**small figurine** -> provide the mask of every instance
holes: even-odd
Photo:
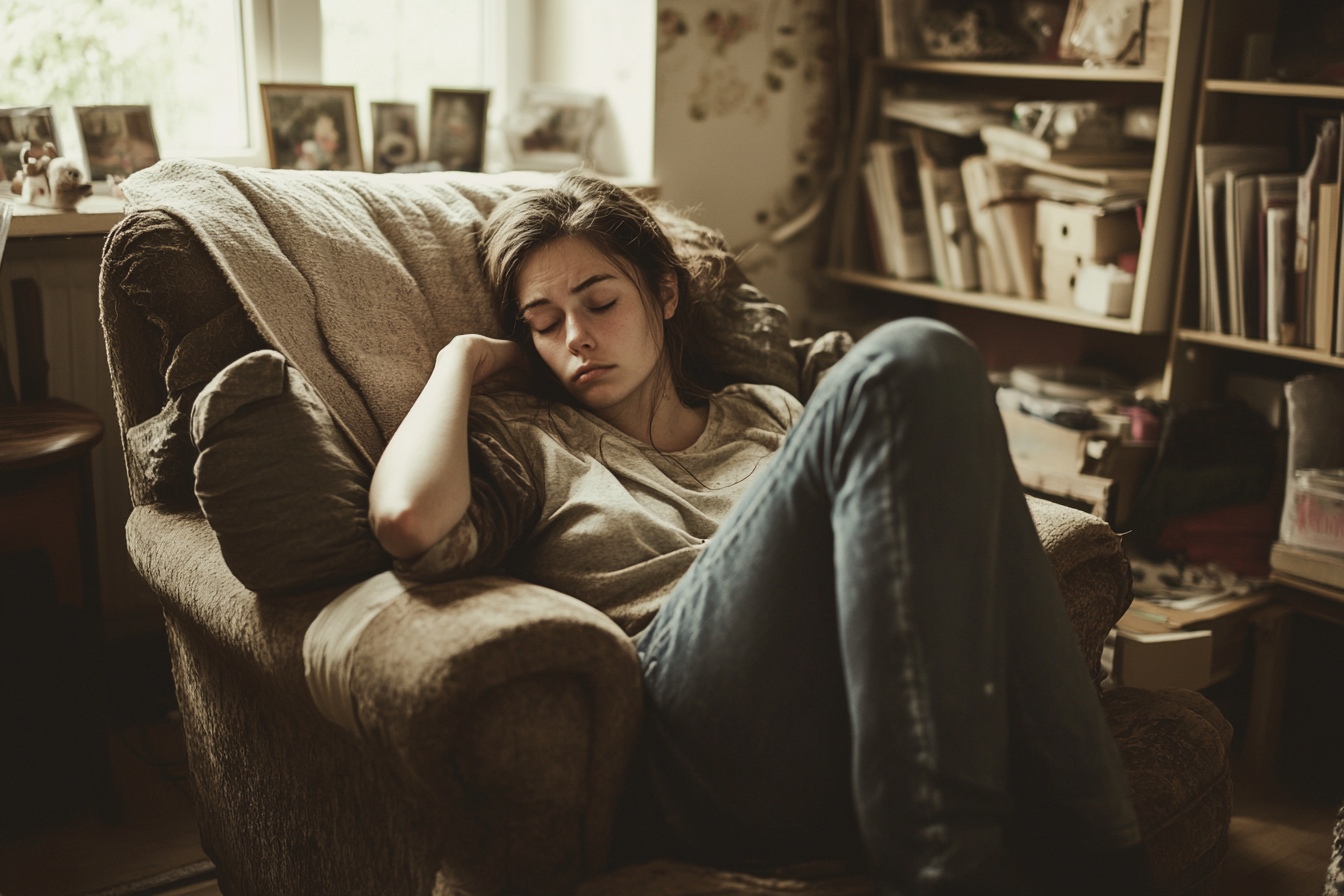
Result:
[[[31,142],[24,142],[21,147],[20,156],[21,171],[16,175],[12,189],[20,195],[20,201],[36,206],[73,210],[80,199],[92,193],[92,184],[82,181],[82,172],[72,160],[57,156],[55,146],[48,142],[39,150],[33,150]]]

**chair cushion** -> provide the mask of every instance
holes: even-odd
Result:
[[[1197,893],[1210,884],[1212,875],[1225,855],[1232,807],[1232,784],[1227,752],[1233,730],[1214,705],[1196,692],[1180,689],[1149,689],[1122,687],[1103,692],[1103,707],[1119,749],[1155,878],[1163,892]]]
[[[369,472],[338,430],[328,411],[301,373],[274,350],[249,353],[225,368],[204,387],[192,407],[191,434],[199,454],[195,466],[195,490],[202,510],[218,538],[225,561],[238,580],[255,592],[286,592],[367,577],[390,567],[391,559],[374,538],[368,520]]]

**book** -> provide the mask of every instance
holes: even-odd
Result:
[[[1271,344],[1294,344],[1295,326],[1291,318],[1291,305],[1293,294],[1293,259],[1296,243],[1296,205],[1269,206],[1265,215],[1265,259],[1266,277],[1264,323],[1265,339]]]
[[[1270,558],[1271,571],[1318,583],[1337,589],[1344,590],[1344,555],[1329,553],[1277,542],[1271,547]]]
[[[1203,185],[1203,208],[1207,217],[1200,227],[1202,265],[1202,309],[1201,330],[1218,333],[1229,333],[1229,327],[1227,322],[1231,315],[1227,304],[1226,265],[1224,257],[1226,253],[1225,216],[1222,206],[1225,190],[1222,178],[1212,174]]]
[[[970,290],[979,288],[979,275],[974,232],[971,227],[960,169],[960,160],[971,153],[966,148],[977,144],[921,128],[910,128],[907,133],[916,159],[918,177],[929,239],[934,276],[939,284],[949,289]]]
[[[1053,160],[1045,160],[1007,151],[993,147],[988,147],[986,153],[995,162],[1018,165],[1037,171],[1085,183],[1111,187],[1147,195],[1151,181],[1151,168],[1099,167],[1086,167]]]
[[[1321,184],[1318,194],[1318,224],[1315,243],[1316,261],[1312,291],[1309,345],[1317,351],[1329,353],[1332,349],[1334,335],[1336,282],[1340,251],[1340,181]]]
[[[1025,190],[1039,197],[1056,201],[1093,205],[1111,210],[1129,208],[1147,200],[1146,182],[1142,190],[1136,190],[1129,184],[1114,186],[1101,185],[1037,171],[1032,171],[1025,176],[1023,186]]]
[[[968,98],[964,97],[904,96],[889,90],[883,94],[882,111],[886,117],[932,130],[967,138],[978,138],[982,128],[990,124],[1005,124],[1011,117],[1012,101],[999,98]]]
[[[1339,145],[1339,122],[1331,118],[1322,123],[1320,130],[1316,136],[1314,152],[1305,172],[1299,177],[1298,186],[1294,264],[1294,320],[1297,331],[1296,344],[1310,345],[1312,324],[1314,320],[1312,309],[1314,294],[1313,247],[1312,232],[1319,226],[1317,203],[1320,184],[1337,180],[1336,164]]]
[[[977,241],[979,269],[984,290],[1000,295],[1012,295],[1016,292],[1007,257],[1007,249],[994,217],[991,205],[989,180],[984,168],[992,164],[985,155],[968,156],[961,164],[962,180],[972,227]]]
[[[1271,208],[1292,208],[1295,221],[1296,186],[1297,174],[1283,174],[1263,174],[1256,176],[1255,218],[1258,232],[1256,301],[1246,312],[1248,330],[1245,335],[1249,338],[1269,340],[1270,336],[1267,323],[1268,277],[1270,255],[1266,255],[1266,240],[1267,236],[1266,217]],[[1275,340],[1281,337],[1276,333]]]
[[[982,127],[979,135],[988,148],[1041,161],[1052,161],[1079,167],[1112,168],[1151,168],[1154,152],[1150,149],[1141,149],[1057,148],[1048,141],[1011,126],[991,124]]]
[[[974,160],[970,177],[976,181],[976,187],[966,189],[973,213],[977,203],[982,203],[990,220],[988,229],[998,244],[997,256],[1006,269],[1006,288],[1003,294],[1038,299],[1040,292],[1035,247],[1035,225],[1036,199],[1024,191],[1024,168],[996,164],[983,155],[968,157],[967,162]],[[967,172],[963,166],[963,180],[967,180]],[[991,253],[990,264],[994,263],[995,253]]]
[[[913,150],[908,140],[871,141],[862,171],[878,232],[878,252],[888,274],[903,279],[922,279],[932,275],[928,234]]]
[[[1287,149],[1281,146],[1238,144],[1198,144],[1195,149],[1195,174],[1200,274],[1200,328],[1207,331],[1234,333],[1226,320],[1240,303],[1232,294],[1225,260],[1221,272],[1217,266],[1219,256],[1231,256],[1226,223],[1226,172],[1231,171],[1239,174],[1281,169],[1287,165]],[[1224,208],[1222,224],[1214,220],[1210,202],[1219,191],[1209,189],[1211,183],[1222,190]],[[1220,251],[1213,232],[1222,229],[1224,248]],[[1218,289],[1227,280],[1228,291],[1225,297]],[[1215,313],[1219,327],[1215,329]]]

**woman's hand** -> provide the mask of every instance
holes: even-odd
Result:
[[[440,364],[457,364],[461,358],[471,372],[471,390],[473,394],[488,394],[493,392],[526,390],[532,382],[527,357],[520,346],[511,341],[470,334],[457,337],[440,350],[438,358]]]

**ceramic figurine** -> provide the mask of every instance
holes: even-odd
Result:
[[[56,155],[56,147],[51,143],[47,143],[39,150],[33,150],[31,142],[24,142],[20,151],[21,170],[14,180],[14,190],[20,194],[20,201],[36,206],[73,210],[80,199],[92,193],[92,185],[83,181],[80,169],[73,161]]]

